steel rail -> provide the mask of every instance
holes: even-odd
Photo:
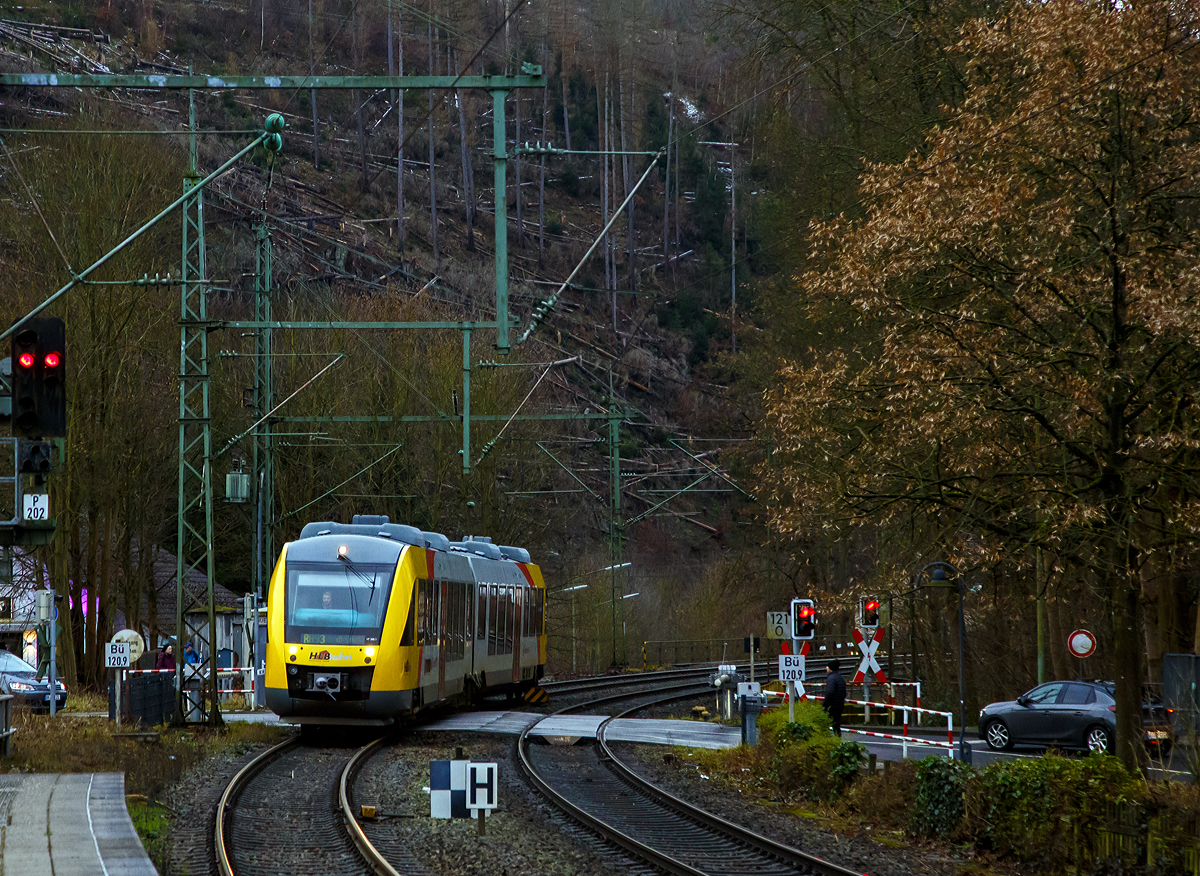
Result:
[[[642,778],[618,758],[608,745],[605,736],[608,724],[613,720],[640,710],[645,707],[638,706],[627,710],[603,722],[597,730],[597,743],[601,751],[621,779],[643,794],[673,809],[683,816],[700,822],[715,832],[728,836],[763,853],[813,869],[822,876],[863,876],[859,872],[847,869],[766,837],[740,825],[727,821],[683,800]]]
[[[575,820],[608,841],[636,857],[648,862],[674,876],[708,876],[701,871],[671,857],[613,828],[603,821],[595,817],[558,792],[539,775],[529,756],[528,734],[541,720],[524,729],[517,741],[517,754],[521,768],[540,793]],[[583,707],[591,703],[566,708],[552,714],[557,715]]]
[[[682,698],[679,693],[632,707],[601,723],[597,738],[602,758],[613,768],[615,775],[631,789],[709,831],[735,843],[788,865],[794,865],[799,871],[816,873],[820,876],[861,876],[855,872],[772,840],[746,828],[731,824],[674,796],[641,778],[617,758],[602,737],[611,719],[631,714],[652,705]],[[671,874],[707,874],[706,872],[649,846],[593,815],[556,790],[537,773],[529,754],[528,734],[537,724],[525,729],[518,740],[517,749],[520,766],[540,793],[574,819],[609,842]],[[559,710],[556,715],[613,700],[637,695],[630,692]]]
[[[251,778],[286,751],[301,744],[299,738],[294,737],[265,751],[245,766],[233,777],[220,798],[215,815],[214,845],[217,864],[220,876],[236,876],[231,864],[227,848],[226,827],[225,823],[234,797],[240,793]]]
[[[360,760],[364,761],[386,743],[390,737],[384,736],[359,749],[347,763],[342,772],[339,784],[339,804],[350,838],[371,869],[379,876],[403,876],[384,857],[369,840],[354,814],[350,805],[348,788],[360,766]]]

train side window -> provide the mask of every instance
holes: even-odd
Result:
[[[528,586],[523,586],[523,628],[522,633],[523,637],[530,637],[532,628],[532,606],[531,591]]]
[[[509,645],[511,634],[509,631],[511,620],[511,607],[510,588],[506,586],[499,586],[499,611],[497,637],[499,654],[510,654]]]
[[[449,584],[452,594],[452,599],[451,603],[453,607],[451,631],[451,637],[453,645],[453,654],[455,659],[461,659],[464,653],[464,625],[465,603],[463,584],[457,582]]]
[[[429,613],[428,599],[429,595],[428,581],[424,579],[418,579],[416,588],[415,599],[417,604],[416,611],[416,638],[415,645],[422,646],[427,643],[427,629]]]
[[[417,593],[415,589],[410,597],[408,614],[400,642],[400,646],[414,646],[415,634],[417,599]]]
[[[517,610],[516,600],[517,596],[516,588],[512,586],[505,587],[506,598],[509,604],[509,610],[506,618],[505,631],[505,654],[511,654],[513,650],[513,642],[514,632]]]
[[[497,646],[497,637],[499,605],[498,586],[494,584],[488,585],[489,595],[488,649],[489,655],[494,655],[498,653]]]
[[[475,640],[482,641],[486,639],[486,620],[487,616],[486,589],[486,585],[478,585],[477,602],[476,631]]]
[[[535,628],[535,634],[541,636],[545,634],[544,626],[545,622],[546,590],[543,588],[537,588],[538,602],[538,616]]]
[[[475,600],[473,594],[471,584],[463,584],[464,612],[465,612],[464,623],[464,656],[467,643],[471,641],[475,628],[474,614]]]

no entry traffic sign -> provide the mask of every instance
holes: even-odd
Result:
[[[1068,647],[1072,655],[1081,659],[1091,656],[1094,652],[1096,648],[1096,639],[1094,635],[1088,631],[1084,630],[1075,630],[1070,635],[1068,639]]]

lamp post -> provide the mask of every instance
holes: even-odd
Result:
[[[576,671],[577,662],[576,658],[577,644],[575,621],[575,591],[587,588],[589,584],[578,584],[573,586],[560,589],[558,593],[572,593],[572,672]],[[625,562],[582,573],[569,580],[578,581],[589,575],[598,574],[608,571],[612,573],[613,583],[614,607],[616,599],[615,590],[615,580],[616,570],[632,566],[632,562]],[[613,664],[616,665],[616,621],[614,608],[613,621]],[[597,641],[599,638],[599,623],[597,623]],[[608,604],[607,599],[599,605]]]
[[[587,584],[579,584],[562,590],[561,592],[572,592],[571,604],[572,626],[572,673],[574,674],[577,670],[577,646],[576,623],[575,600],[574,592],[587,587]]]
[[[960,694],[960,759],[965,763],[972,763],[972,751],[966,740],[965,707],[965,625],[962,578],[957,568],[947,562],[936,561],[923,567],[917,574],[915,590],[923,586],[934,587],[955,587],[958,595],[959,659],[958,671]],[[921,577],[931,568],[930,582],[922,586]],[[947,570],[953,573],[954,580],[953,584],[947,581]]]

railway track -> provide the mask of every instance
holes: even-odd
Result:
[[[296,738],[271,748],[245,766],[227,786],[216,810],[214,836],[216,871],[222,876],[284,876],[376,874],[380,876],[428,876],[429,871],[394,839],[359,818],[352,797],[354,779],[370,758],[388,743],[389,737],[381,737],[351,753],[347,749],[305,747]]]
[[[607,720],[601,727],[595,745],[562,747],[531,745],[528,727],[517,742],[519,765],[540,793],[575,821],[639,859],[664,872],[684,876],[782,876],[786,874],[814,874],[818,876],[858,876],[851,871],[718,818],[646,782],[618,760],[603,738]],[[669,696],[638,704],[612,717],[623,717],[652,705],[689,695],[676,688]],[[558,714],[640,695],[635,693],[624,693],[561,710]]]

